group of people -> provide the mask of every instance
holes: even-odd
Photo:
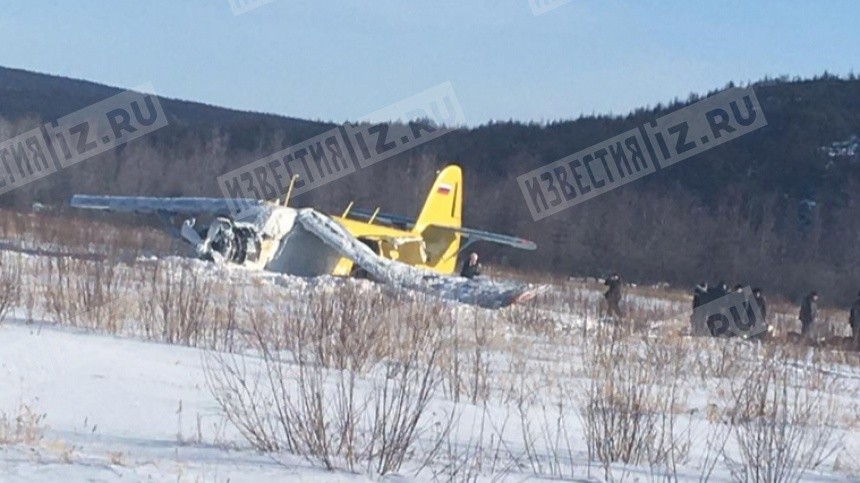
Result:
[[[801,323],[801,334],[805,337],[809,337],[811,332],[812,327],[816,324],[818,317],[818,292],[812,291],[802,300],[799,316]],[[850,307],[849,312],[848,321],[852,332],[851,345],[854,350],[860,351],[860,293],[858,293],[857,298]]]
[[[761,288],[754,288],[750,293],[741,285],[735,285],[731,291],[725,282],[721,281],[715,285],[710,286],[703,281],[694,288],[691,324],[692,333],[701,334],[706,332],[713,336],[746,336],[753,337],[762,335],[768,331],[767,322],[768,303]]]
[[[819,296],[816,291],[811,291],[803,299],[801,303],[798,318],[801,324],[801,336],[808,339],[812,337],[813,328],[818,323],[819,311],[818,304]],[[696,320],[696,312],[698,308],[710,302],[723,298],[730,294],[724,282],[721,282],[714,287],[709,288],[705,283],[698,284],[694,290],[693,305],[694,312],[693,323],[694,327],[702,319]],[[753,317],[761,317],[762,327],[767,329],[767,302],[760,288],[753,288],[752,293],[752,300],[743,300],[744,308],[749,309],[758,309],[757,313],[753,310],[748,310],[748,316]],[[860,292],[858,297],[851,306],[848,319],[852,334],[851,341],[853,349],[860,351]],[[711,324],[708,313],[698,315],[706,320],[707,326],[713,335],[721,335],[713,333],[720,328]],[[743,294],[743,286],[736,285],[734,292]],[[727,301],[730,305],[733,301]]]
[[[732,336],[741,335],[760,336],[769,332],[767,320],[768,312],[768,302],[761,288],[754,288],[750,292],[741,285],[736,285],[731,291],[725,282],[721,281],[715,285],[710,286],[704,282],[697,285],[694,290],[691,323],[693,333],[707,333],[714,336]],[[805,296],[801,303],[798,318],[801,323],[801,335],[806,338],[810,337],[819,317],[818,301],[819,297],[818,292],[812,291]],[[621,319],[623,315],[620,305],[623,283],[618,273],[613,273],[603,283],[608,287],[604,295],[607,305],[607,315]],[[848,319],[852,334],[852,345],[854,350],[860,351],[860,292],[851,307]]]
[[[767,332],[768,303],[761,288],[753,288],[751,294],[745,293],[744,286],[736,285],[731,291],[725,282],[721,281],[710,287],[705,281],[695,286],[693,295],[691,325],[693,333],[702,333],[706,331],[712,336],[761,335]],[[603,284],[608,287],[604,295],[607,305],[607,315],[621,320],[624,316],[621,307],[623,281],[618,273],[612,273]],[[802,301],[798,317],[801,323],[801,336],[809,338],[818,318],[818,293],[812,290]],[[860,352],[860,292],[849,310],[849,324],[852,331],[852,347]],[[471,279],[481,274],[481,265],[478,261],[478,254],[473,252],[464,262],[459,275]]]

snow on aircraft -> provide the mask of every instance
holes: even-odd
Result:
[[[209,216],[212,220],[198,229],[196,217],[186,219],[176,234],[194,246],[197,257],[221,263],[232,263],[261,270],[303,276],[337,275],[342,276],[364,274],[377,281],[488,308],[498,308],[531,298],[538,289],[531,285],[513,281],[499,281],[481,277],[470,279],[455,276],[458,255],[475,241],[486,241],[528,250],[537,248],[533,242],[516,237],[461,227],[463,193],[462,172],[460,166],[450,165],[440,171],[417,218],[413,220],[402,216],[352,210],[352,202],[340,216],[327,215],[311,208],[288,208],[289,190],[283,202],[251,199],[233,200],[222,198],[171,198],[74,195],[70,205],[75,208],[151,214],[156,214],[169,222],[177,216]],[[243,208],[235,211],[238,200]]]

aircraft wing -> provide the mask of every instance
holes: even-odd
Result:
[[[469,228],[459,227],[453,227],[438,225],[429,225],[435,227],[457,232],[462,236],[468,238],[471,242],[480,241],[485,241],[525,250],[534,250],[538,247],[534,242],[517,237]],[[383,213],[378,213],[373,221],[386,225],[393,226],[405,229],[411,229],[415,224],[415,220],[399,215]],[[372,211],[358,210],[351,210],[350,214],[362,219],[370,219],[372,216]]]
[[[217,216],[224,216],[231,215],[231,207],[240,206],[256,206],[264,203],[259,200],[238,200],[222,198],[201,198],[185,197],[181,198],[159,197],[98,196],[90,195],[73,195],[71,202],[71,206],[76,208],[133,213],[176,214],[188,215],[211,214]]]
[[[359,241],[333,219],[313,209],[300,209],[297,215],[297,219],[305,229],[318,237],[326,244],[367,271],[375,280],[395,286],[427,293],[445,299],[476,305],[487,308],[500,308],[532,297],[539,288],[530,284],[513,281],[497,281],[485,278],[466,279],[462,277],[446,276],[378,256],[366,245]]]

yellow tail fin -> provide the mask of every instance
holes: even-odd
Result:
[[[463,193],[462,172],[460,166],[452,165],[444,168],[438,175],[428,195],[424,205],[416,221],[414,231],[421,234],[426,244],[427,256],[427,265],[442,273],[453,273],[456,269],[457,259],[456,255],[460,245],[460,233],[436,228],[432,225],[457,228],[462,227],[462,203]]]

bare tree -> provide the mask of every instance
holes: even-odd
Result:
[[[807,471],[817,469],[839,448],[842,438],[828,421],[839,411],[835,394],[842,392],[839,381],[831,377],[810,377],[808,371],[815,371],[814,367],[804,367],[786,351],[780,350],[770,354],[758,365],[749,368],[739,387],[734,387],[734,401],[728,411],[733,427],[732,434],[740,453],[738,457],[726,454],[725,458],[733,475],[740,480],[765,483],[797,482],[801,480]]]

